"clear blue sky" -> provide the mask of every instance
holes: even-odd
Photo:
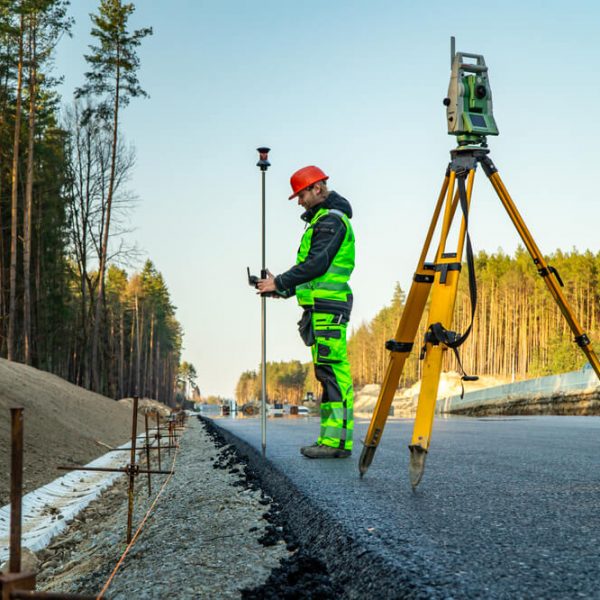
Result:
[[[274,274],[291,267],[303,228],[298,205],[287,201],[290,174],[299,167],[316,163],[330,175],[330,186],[353,203],[358,262],[352,282],[355,294],[354,325],[369,319],[390,300],[396,281],[407,291],[454,141],[446,133],[443,101],[449,81],[449,37],[457,36],[457,50],[485,54],[501,137],[490,139],[492,157],[542,252],[573,248],[599,250],[600,206],[597,181],[600,81],[599,3],[591,1],[512,1],[479,3],[326,0],[284,1],[138,0],[132,27],[152,26],[155,34],[142,45],[140,81],[152,98],[134,101],[123,115],[124,133],[137,150],[137,166],[130,186],[141,199],[132,216],[135,239],[166,278],[185,333],[184,358],[197,366],[201,393],[231,396],[240,371],[256,368],[260,361],[260,302],[245,282],[245,267],[260,268],[260,174],[256,166],[256,146],[270,145],[272,166],[267,175],[267,263]],[[520,241],[482,172],[477,175],[471,221],[474,249],[512,252]],[[72,0],[71,13],[76,20],[73,38],[60,41],[55,70],[65,75],[62,100],[70,102],[73,89],[82,83],[90,28],[89,13],[96,11],[98,0]],[[309,353],[296,336],[299,308],[290,300],[269,302],[268,360],[309,360]]]

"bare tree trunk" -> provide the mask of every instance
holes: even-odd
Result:
[[[167,375],[166,379],[167,391],[167,398],[169,406],[174,407],[174,393],[173,376],[172,359],[172,355],[173,354],[169,353],[167,365]]]
[[[6,306],[5,256],[4,233],[3,227],[0,227],[0,313],[1,325],[0,333],[2,337],[0,351],[4,355],[6,344],[7,331]],[[2,97],[3,101],[0,110],[0,114],[4,117],[7,113],[10,69],[5,64],[4,69],[4,78],[2,82]],[[12,56],[12,46],[8,40],[3,52],[6,57]],[[2,186],[3,180],[0,176],[0,199],[3,194]],[[3,129],[6,125],[3,117],[1,124]],[[5,222],[0,213],[0,223]]]
[[[160,400],[160,380],[161,372],[160,349],[160,338],[158,338],[156,346],[156,355],[155,382],[154,399],[158,401]]]
[[[15,354],[16,297],[17,270],[18,202],[18,173],[21,118],[22,90],[23,54],[24,16],[22,12],[20,19],[19,42],[16,98],[12,175],[11,222],[10,281],[9,310],[9,317],[7,347],[7,360],[15,360]],[[23,1],[20,6],[23,8]]]
[[[128,370],[129,368],[128,377],[128,396],[132,396],[134,392],[135,379],[134,356],[135,330],[135,318],[132,317],[131,322],[131,326],[129,342],[129,351]]]
[[[34,160],[34,145],[37,91],[36,86],[36,16],[34,11],[31,16],[29,40],[29,100],[28,149],[26,173],[26,183],[25,204],[23,220],[23,267],[24,299],[23,334],[24,360],[25,364],[31,365],[31,286],[30,275],[31,253],[31,230]]]
[[[36,342],[38,349],[44,344],[45,346],[45,354],[44,359],[47,359],[48,349],[47,339],[48,337],[48,327],[46,313],[42,312],[41,293],[41,282],[42,278],[41,274],[43,266],[41,222],[41,216],[43,209],[43,205],[41,199],[39,199],[37,209],[37,219],[38,225],[35,229],[35,233],[37,238],[36,243],[37,254],[35,264],[35,293],[36,319],[38,335]],[[36,358],[36,366],[39,368],[41,360],[39,349]],[[44,338],[42,339],[39,333],[42,329],[44,333]],[[41,326],[40,325],[43,317],[44,320]]]
[[[5,325],[6,321],[5,300],[5,271],[4,232],[2,227],[0,227],[0,324],[0,334],[2,339],[0,343],[0,354],[4,355],[4,350],[6,342],[6,330]],[[1,209],[2,205],[0,201],[0,223],[4,222]],[[0,176],[0,200],[2,197],[2,179]]]
[[[119,364],[119,394],[121,398],[125,397],[124,367],[125,358],[124,357],[124,344],[125,346],[124,331],[125,326],[124,319],[124,310],[122,305],[120,311],[120,341]]]
[[[98,281],[98,289],[92,343],[92,377],[95,387],[99,386],[100,376],[98,365],[98,359],[100,331],[100,323],[102,312],[102,300],[104,293],[104,282],[107,260],[108,244],[115,176],[118,135],[118,117],[120,85],[120,67],[117,65],[115,88],[115,96],[113,126],[113,138],[112,142],[110,174],[105,219],[105,223],[100,255]]]
[[[118,349],[118,338],[116,334],[116,319],[112,308],[110,311],[111,318],[110,319],[110,339],[108,342],[109,354],[108,359],[109,375],[108,386],[110,397],[116,400],[118,399],[118,358],[119,354]]]
[[[145,393],[146,369],[147,364],[146,361],[146,334],[145,311],[143,306],[142,306],[139,324],[140,330],[140,345],[139,349],[140,371],[140,395],[143,397]]]
[[[135,392],[138,396],[141,392],[140,387],[141,361],[141,342],[140,323],[139,306],[139,302],[137,294],[135,296],[136,336],[136,377]]]
[[[149,346],[147,354],[147,377],[145,385],[146,390],[148,391],[148,395],[151,396],[153,389],[153,362],[154,358],[153,354],[154,346],[154,313],[152,313],[151,318],[151,322],[149,342]]]

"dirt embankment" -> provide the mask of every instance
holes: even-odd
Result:
[[[0,359],[0,506],[9,503],[10,477],[10,407],[24,407],[24,493],[30,492],[64,474],[55,468],[64,463],[84,464],[105,453],[109,447],[125,443],[131,435],[131,407],[71,384],[56,376],[24,365]],[[138,431],[143,431],[143,419],[138,419]]]

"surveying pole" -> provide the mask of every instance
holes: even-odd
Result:
[[[266,453],[266,344],[266,297],[261,294],[261,437],[262,453],[264,457]],[[269,147],[260,147],[256,149],[259,153],[259,160],[257,164],[261,172],[262,184],[262,246],[261,279],[267,278],[266,257],[266,221],[265,180],[266,172],[270,165],[268,159]]]

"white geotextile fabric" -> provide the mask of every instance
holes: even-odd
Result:
[[[44,549],[56,535],[66,528],[69,522],[105,489],[124,473],[99,472],[78,470],[69,472],[48,484],[25,495],[22,502],[22,546],[34,551]],[[10,523],[10,504],[0,508],[0,564],[9,558]],[[131,454],[127,452],[109,452],[84,466],[91,467],[116,468],[127,466]],[[129,441],[118,448],[130,448]],[[139,440],[145,441],[145,436],[139,436]]]

